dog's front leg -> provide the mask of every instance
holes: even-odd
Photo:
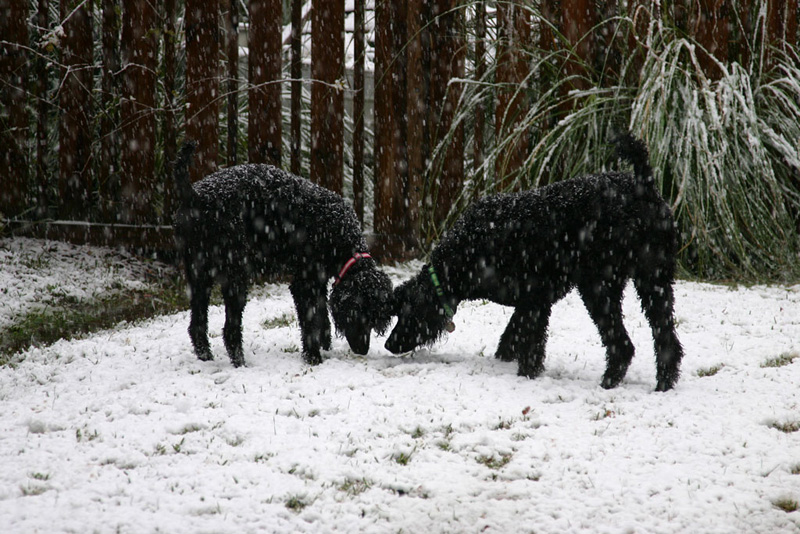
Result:
[[[207,331],[208,331],[208,311],[211,288],[211,282],[207,280],[199,278],[190,279],[190,298],[191,314],[190,323],[188,331],[197,357],[202,361],[210,361],[214,359],[209,343]]]
[[[296,280],[289,287],[294,300],[299,324],[300,325],[304,359],[309,364],[314,365],[322,362],[321,349],[329,350],[331,346],[331,328],[328,314],[326,286],[313,281],[303,280]]]
[[[518,360],[518,375],[534,378],[544,370],[545,349],[550,311],[551,307],[549,306],[537,309],[528,309],[516,308],[500,340],[496,353],[496,357],[504,361]]]
[[[597,327],[603,344],[606,349],[606,369],[600,386],[606,389],[611,389],[619,385],[624,378],[634,355],[634,348],[624,326],[621,303],[623,295],[624,283],[602,281],[594,284],[585,283],[579,287],[579,292],[590,316]]]
[[[247,280],[236,280],[227,282],[222,288],[222,293],[225,305],[226,319],[223,331],[223,338],[225,346],[234,367],[242,367],[245,363],[243,353],[242,330],[242,321],[243,313],[247,300]]]

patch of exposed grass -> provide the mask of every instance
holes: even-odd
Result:
[[[302,511],[306,507],[310,504],[304,496],[297,495],[293,495],[288,498],[285,504],[286,508],[298,513]]]
[[[481,455],[477,458],[477,462],[485,466],[490,469],[495,470],[499,470],[510,462],[513,454],[500,454],[499,456],[491,455]]]
[[[701,378],[706,377],[710,377],[716,375],[724,366],[724,364],[719,364],[706,368],[702,368],[697,370],[696,375]]]
[[[767,360],[761,364],[761,368],[777,368],[787,366],[794,362],[793,361],[799,357],[798,353],[784,353],[779,356]]]
[[[392,460],[397,464],[405,466],[410,462],[415,450],[408,452],[402,451],[404,452],[399,452],[392,455]]]
[[[800,505],[796,499],[789,497],[782,497],[773,501],[772,502],[773,506],[787,513],[795,512],[800,509]]]
[[[514,421],[511,419],[506,419],[500,418],[496,424],[492,428],[492,430],[507,430],[513,427]]]
[[[800,421],[787,421],[782,423],[776,422],[769,423],[769,427],[780,431],[786,433],[792,433],[800,431]]]
[[[131,322],[188,309],[189,305],[182,280],[178,276],[159,280],[146,290],[128,290],[117,288],[97,299],[81,300],[61,294],[54,288],[47,303],[16,318],[12,324],[0,329],[0,366],[11,363],[15,354],[30,347],[47,346],[61,339],[75,338],[109,328],[123,321]]]
[[[341,491],[351,496],[356,496],[368,490],[372,487],[373,483],[365,478],[348,478],[337,488]]]
[[[265,320],[262,324],[263,328],[270,329],[291,326],[295,319],[293,314],[289,313],[286,313],[280,316]]]
[[[27,485],[21,485],[20,490],[24,496],[28,497],[41,495],[50,489],[49,486],[41,484],[29,482]]]

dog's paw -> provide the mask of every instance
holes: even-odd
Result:
[[[500,360],[504,362],[511,362],[516,360],[517,359],[515,355],[513,353],[509,352],[505,352],[498,350],[495,355],[495,358]]]
[[[536,365],[528,366],[520,365],[518,369],[518,376],[523,376],[528,378],[533,379],[541,375],[544,370],[544,365]]]
[[[321,354],[318,352],[316,353],[304,353],[303,357],[305,362],[310,365],[320,365],[323,361]]]
[[[617,387],[621,382],[623,377],[615,376],[604,376],[601,382],[601,386],[605,389],[613,389]]]
[[[665,392],[671,390],[674,386],[674,381],[668,380],[663,380],[663,379],[658,381],[657,386],[655,392]]]
[[[213,354],[209,351],[198,352],[197,355],[198,359],[202,361],[212,361],[215,359],[214,358]]]

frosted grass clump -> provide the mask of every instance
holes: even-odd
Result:
[[[795,280],[800,276],[800,120],[800,61],[795,50],[767,49],[765,21],[763,12],[748,40],[755,49],[748,64],[718,62],[694,41],[672,28],[664,18],[654,17],[646,29],[637,31],[631,18],[623,16],[602,21],[592,32],[613,28],[616,36],[618,66],[607,68],[614,52],[610,47],[598,65],[583,64],[583,74],[567,76],[560,69],[566,60],[581,61],[564,36],[556,33],[556,51],[539,48],[535,38],[524,51],[531,71],[516,90],[528,99],[516,127],[497,136],[493,125],[497,92],[511,89],[496,83],[496,50],[488,50],[489,63],[483,78],[454,81],[449,89],[462,92],[452,129],[465,124],[466,177],[461,195],[442,227],[428,220],[425,225],[428,241],[434,241],[475,199],[498,191],[497,167],[502,168],[510,147],[522,141],[528,148],[523,165],[506,183],[506,189],[525,189],[584,174],[602,172],[615,167],[609,140],[617,133],[628,129],[648,144],[657,184],[675,212],[682,234],[679,262],[683,274],[708,279]],[[481,165],[472,163],[473,124],[477,109],[486,110],[485,153]],[[441,170],[432,164],[426,173],[429,190],[435,191]],[[712,58],[715,80],[710,78],[697,58]],[[434,150],[444,155],[449,137]]]
[[[787,124],[788,117],[773,105],[774,100],[786,100],[782,111],[797,114],[795,102],[793,111],[790,93],[797,90],[798,78],[785,77],[775,85],[760,85],[760,78],[737,63],[715,65],[723,73],[718,81],[708,80],[698,62],[698,46],[685,39],[664,39],[650,50],[642,70],[642,84],[632,104],[631,124],[649,144],[656,177],[666,197],[670,199],[683,235],[682,266],[691,273],[706,278],[744,277],[753,279],[797,277],[799,240],[792,210],[798,208],[797,195],[789,185],[792,161],[797,162],[797,149],[786,139],[797,126]]]

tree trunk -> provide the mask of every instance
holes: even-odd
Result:
[[[5,43],[0,43],[0,81],[4,86],[0,92],[0,212],[7,217],[19,215],[25,210],[29,176],[25,146],[28,135],[28,118],[26,102],[27,74],[27,55],[25,51],[28,45],[27,17],[28,13],[28,0],[0,0],[0,34]]]
[[[354,60],[353,87],[354,91],[353,100],[353,118],[354,122],[353,141],[353,196],[354,210],[363,228],[364,216],[364,153],[365,149],[364,140],[365,83],[364,78],[365,56],[365,0],[355,0],[354,27]]]
[[[291,84],[290,152],[290,169],[293,174],[300,176],[302,165],[302,59],[302,14],[303,0],[293,0],[291,16],[291,58],[290,75],[292,79]]]
[[[343,188],[343,172],[344,100],[343,96],[344,64],[344,0],[325,0],[314,4],[312,10],[311,76],[312,80],[311,97],[311,148],[310,177],[312,181],[340,194]]]
[[[281,0],[251,0],[249,5],[250,17],[249,54],[248,58],[250,87],[249,96],[248,139],[248,158],[251,163],[266,163],[280,167],[282,150],[281,77],[281,42],[282,28],[281,21],[282,5]]]
[[[60,216],[65,219],[86,220],[89,215],[92,191],[91,152],[92,135],[93,49],[91,12],[77,0],[61,0],[60,13],[64,34],[61,44],[62,79],[59,102],[60,110],[59,135],[59,178]]]
[[[185,127],[186,137],[197,142],[198,146],[190,172],[191,181],[196,181],[216,170],[219,145],[218,135],[219,109],[219,7],[218,0],[186,0],[185,15],[186,49],[186,100]]]

